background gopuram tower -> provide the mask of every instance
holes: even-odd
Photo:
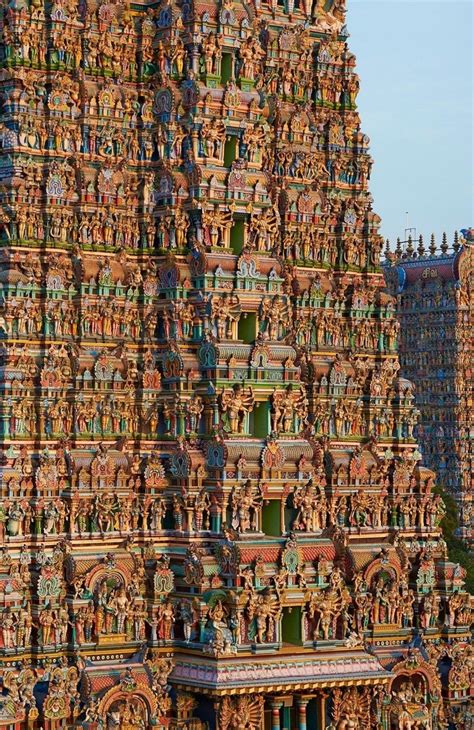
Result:
[[[357,728],[461,728],[468,722],[470,597],[463,589],[463,570],[449,562],[439,526],[444,504],[433,495],[434,473],[420,466],[413,430],[417,417],[411,383],[399,376],[394,298],[386,293],[379,261],[382,242],[367,186],[372,161],[355,106],[359,83],[347,41],[342,0],[301,0],[139,3],[11,0],[2,4],[0,167],[1,225],[1,381],[0,727],[37,730],[169,727],[178,730],[309,730]]]
[[[416,247],[410,240],[403,252],[400,242],[394,252],[386,252],[386,276],[389,289],[398,299],[397,313],[401,327],[400,338],[400,361],[403,373],[414,383],[416,404],[420,410],[420,422],[417,431],[424,464],[437,472],[438,484],[453,494],[459,505],[460,521],[460,536],[470,543],[474,543],[474,518],[473,489],[474,485],[473,416],[473,373],[474,351],[473,346],[474,316],[474,230],[462,230],[462,237],[455,233],[452,250],[448,245],[446,234],[438,250],[433,236],[427,249],[421,237]]]

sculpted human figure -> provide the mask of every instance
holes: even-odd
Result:
[[[161,498],[155,498],[152,504],[150,520],[150,530],[161,530],[163,526],[163,520],[165,513],[165,508],[163,502]]]
[[[386,594],[385,582],[383,576],[380,576],[377,580],[374,586],[373,593],[374,601],[373,599],[372,620],[374,624],[385,623],[387,615],[387,608],[388,602]]]
[[[53,612],[51,608],[43,608],[40,613],[39,618],[39,622],[41,638],[41,643],[44,647],[53,643],[53,632],[54,616]]]
[[[13,613],[10,608],[11,607],[6,607],[3,612],[0,618],[0,627],[3,639],[3,644],[5,648],[10,649],[14,647],[15,643],[15,625],[16,621]]]
[[[323,514],[325,514],[325,507],[326,499],[323,490],[314,486],[311,479],[307,484],[301,487],[295,487],[293,502],[295,508],[299,510],[292,529],[310,531],[320,529],[325,525],[321,519]]]
[[[31,646],[31,639],[33,624],[33,619],[31,613],[31,605],[28,601],[25,606],[20,608],[17,615],[17,634],[16,639],[19,646],[26,647]]]
[[[220,158],[224,140],[225,140],[226,128],[224,122],[214,117],[210,122],[205,123],[201,129],[201,137],[203,141],[204,154],[208,157],[213,158]]]
[[[267,298],[262,301],[261,306],[261,312],[262,330],[268,334],[268,338],[273,341],[278,340],[282,337],[288,325],[288,306],[285,299],[276,295],[272,298]]]
[[[233,331],[233,322],[238,321],[241,311],[240,300],[238,296],[224,292],[221,297],[215,298],[213,297],[211,301],[211,310],[217,333],[218,338],[222,340],[227,339],[232,339]]]
[[[207,75],[219,73],[220,61],[222,53],[221,52],[221,41],[220,36],[211,32],[205,36],[202,44],[204,68]]]
[[[322,639],[326,641],[336,638],[338,618],[343,617],[350,602],[350,597],[346,590],[341,576],[336,572],[336,577],[329,587],[323,591],[317,593],[311,594],[308,607],[308,615],[312,624],[312,635],[314,642]],[[343,622],[342,632],[344,637],[348,629],[349,619],[348,613]]]
[[[172,638],[173,627],[175,622],[174,607],[171,601],[167,600],[159,606],[158,613],[158,638],[164,640],[168,640]]]
[[[209,243],[212,247],[224,247],[228,245],[227,237],[227,233],[233,219],[233,215],[231,210],[224,211],[216,205],[213,209],[204,209],[202,215],[202,223],[204,230],[207,234]]]
[[[203,413],[204,407],[203,401],[201,396],[194,394],[193,398],[187,403],[187,430],[190,432],[197,432],[199,429],[199,425],[202,413]]]
[[[245,391],[240,384],[235,384],[232,389],[228,390],[223,388],[220,397],[220,407],[222,413],[226,413],[228,417],[229,427],[231,433],[244,433],[246,416],[249,413],[254,409],[255,401],[253,391],[251,386]]]
[[[275,389],[272,395],[272,430],[276,433],[282,432],[285,433],[298,432],[301,428],[302,422],[306,415],[307,411],[307,400],[303,388],[298,391],[294,390],[288,385],[285,391]]]
[[[267,590],[266,590],[260,593],[252,593],[249,597],[247,608],[247,613],[249,620],[255,622],[255,642],[259,644],[266,643],[273,641],[275,637],[276,623],[280,617],[281,611],[278,596]]]
[[[210,506],[211,504],[208,492],[202,489],[196,497],[194,503],[194,507],[193,511],[194,517],[194,528],[197,530],[205,530],[209,529]]]
[[[258,519],[262,505],[262,495],[259,487],[254,487],[249,479],[242,487],[234,487],[231,496],[232,518],[232,524],[234,528],[241,532],[251,530],[255,531],[257,529]]]
[[[278,230],[279,222],[279,216],[277,211],[273,208],[269,208],[256,215],[252,216],[250,224],[250,234],[253,245],[256,250],[262,252],[270,252],[273,250]]]

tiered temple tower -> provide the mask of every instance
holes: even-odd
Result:
[[[455,496],[460,506],[460,535],[470,543],[474,543],[473,478],[474,473],[473,428],[473,370],[474,354],[472,333],[474,329],[474,260],[473,256],[474,230],[462,230],[462,238],[456,232],[452,248],[448,247],[446,235],[438,250],[433,236],[427,250],[421,237],[416,248],[410,240],[404,252],[399,243],[394,253],[387,252],[386,278],[391,292],[398,297],[397,311],[400,324],[400,362],[402,371],[415,385],[415,402],[421,413],[421,420],[416,433],[420,443],[424,464],[437,472],[438,483]]]
[[[379,261],[382,243],[367,184],[372,163],[355,104],[359,87],[341,0],[165,1],[148,5],[104,0],[5,0],[2,7],[0,166],[1,224],[1,401],[0,726],[18,730],[170,728],[177,730],[319,730],[463,727],[468,718],[470,597],[463,589],[463,570],[449,562],[439,526],[444,503],[432,494],[435,474],[422,466],[413,431],[417,418],[411,382],[399,376],[394,298],[386,293]]]

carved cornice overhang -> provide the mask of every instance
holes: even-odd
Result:
[[[228,462],[232,464],[241,454],[249,461],[259,462],[266,442],[263,439],[259,440],[247,438],[241,439],[234,437],[225,440],[228,451]],[[284,465],[294,464],[303,456],[310,461],[312,457],[313,452],[309,443],[304,439],[297,437],[291,440],[284,435],[278,439],[278,444],[285,458]],[[282,465],[281,469],[285,471]]]
[[[218,695],[265,691],[265,692],[320,689],[324,687],[347,686],[351,684],[364,685],[383,684],[390,678],[391,674],[383,668],[378,659],[362,651],[346,650],[333,657],[326,655],[321,657],[304,655],[296,659],[294,654],[288,657],[284,656],[222,659],[214,660],[200,657],[181,659],[180,654],[175,655],[175,665],[169,679],[173,685],[195,689],[207,694]]]
[[[459,280],[459,275],[458,266],[462,251],[452,253],[447,256],[427,256],[406,261],[399,261],[396,265],[399,272],[399,277],[400,291],[409,289],[410,287],[426,277],[426,271],[430,272],[429,279],[434,277],[444,282]]]

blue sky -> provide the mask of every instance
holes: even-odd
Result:
[[[433,231],[439,240],[444,230],[451,241],[453,230],[474,226],[473,144],[474,106],[473,78],[474,0],[347,0],[350,50],[357,56],[357,70],[361,78],[361,90],[358,99],[363,131],[371,137],[371,153],[375,161],[370,184],[375,209],[382,217],[382,235],[394,242],[397,236],[403,237],[407,210],[410,224],[427,238]]]

